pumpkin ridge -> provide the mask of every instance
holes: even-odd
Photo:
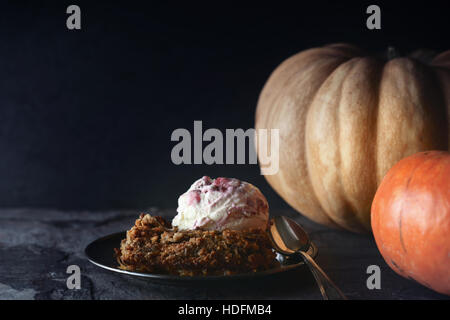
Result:
[[[311,106],[316,105],[320,106],[316,112],[323,112],[322,106],[330,103],[327,101],[321,101],[321,95],[329,93],[328,90],[333,90],[333,93],[338,94],[333,102],[338,101],[332,111],[336,113],[334,118],[334,122],[336,133],[336,142],[339,143],[339,136],[340,126],[338,117],[340,101],[342,97],[342,88],[345,81],[349,75],[351,70],[356,62],[361,57],[354,57],[342,63],[326,77],[325,81],[323,81],[310,103],[310,106],[306,115],[306,119],[309,119],[310,113],[313,108]],[[319,204],[322,209],[336,225],[341,226],[346,225],[346,228],[354,231],[358,230],[358,227],[353,225],[354,223],[348,218],[352,216],[352,214],[348,209],[350,206],[342,185],[340,171],[338,170],[335,176],[339,186],[339,193],[342,198],[341,202],[343,209],[338,214],[343,218],[338,220],[329,204],[333,202],[328,196],[323,196],[319,198],[318,194],[320,194],[321,190],[326,194],[330,194],[328,186],[321,181],[314,181],[311,171],[317,171],[311,168],[311,164],[315,163],[310,154],[309,149],[310,142],[305,143],[306,148],[307,168],[307,172]],[[337,76],[339,71],[344,73],[341,77],[341,81],[338,87],[334,89],[327,88],[333,81],[333,77]],[[338,162],[334,164],[339,167],[341,163],[340,154],[339,150],[337,150],[336,159]],[[305,138],[306,140],[309,134],[305,133]],[[308,127],[306,124],[306,132],[308,132]],[[321,189],[317,189],[319,184]]]
[[[359,57],[355,57],[346,62],[347,63],[352,64],[344,78],[342,79],[341,84],[339,91],[339,96],[337,106],[337,119],[336,123],[337,139],[338,143],[340,143],[342,130],[341,131],[340,107],[344,97],[343,93],[344,87],[351,74],[353,69],[357,66],[357,62],[362,58]],[[340,187],[340,196],[342,197],[342,201],[345,208],[350,208],[349,213],[342,213],[345,220],[348,222],[347,216],[352,216],[352,213],[357,211],[351,201],[350,201],[343,182],[342,170],[341,169],[337,171],[338,180]],[[343,162],[342,157],[342,149],[338,149],[338,162],[337,167],[341,168]],[[363,227],[364,227],[358,219],[358,224]]]
[[[305,114],[305,118],[307,118],[311,108],[310,108],[321,87],[326,81],[331,74],[344,63],[350,60],[352,58],[342,57],[343,60],[339,62],[336,62],[336,66],[329,72],[327,76],[322,79],[320,86],[319,84],[316,89],[315,87],[315,91],[311,96],[310,102],[305,104],[307,108]],[[318,197],[316,193],[313,193],[314,198],[316,203],[322,211],[326,213],[323,217],[331,226],[336,227],[341,226],[335,221],[331,218],[324,208]],[[307,180],[313,189],[312,179],[308,165],[309,161],[306,161],[306,168]],[[305,132],[303,136],[304,151],[307,155],[307,149],[306,144],[307,146],[306,135],[306,123],[303,129]],[[287,199],[283,195],[279,194],[284,199],[289,203],[291,202]],[[335,48],[332,49],[336,50]]]
[[[308,115],[311,109],[311,106],[316,98],[319,92],[323,85],[332,74],[343,64],[351,60],[351,57],[347,57],[339,63],[337,63],[335,67],[329,72],[327,76],[323,78],[323,80],[320,85],[318,85],[311,97],[311,99],[307,105],[307,109],[305,113],[305,118],[308,119]],[[318,197],[316,192],[313,192],[314,197],[317,204],[320,207],[322,211],[327,214],[323,216],[335,227],[340,227],[340,224],[333,219],[325,209],[323,205]],[[304,150],[307,160],[308,158],[307,137],[307,133],[306,122],[303,130],[304,130],[303,140]],[[311,171],[309,167],[309,162],[310,161],[306,160],[306,169],[307,179],[309,182],[310,186],[314,189],[312,180]]]
[[[367,130],[363,133],[365,138],[360,140],[356,139],[352,153],[353,157],[357,157],[358,154],[370,163],[370,170],[365,166],[362,173],[365,181],[364,187],[359,181],[360,177],[354,178],[358,182],[348,183],[344,183],[347,179],[351,178],[353,173],[348,174],[346,168],[348,161],[344,162],[345,156],[348,151],[344,151],[342,147],[339,149],[340,163],[341,163],[339,173],[341,186],[343,191],[342,195],[346,204],[351,210],[351,214],[357,218],[358,230],[362,229],[370,232],[370,215],[371,200],[376,192],[377,183],[376,176],[376,148],[378,108],[380,83],[383,64],[377,59],[370,57],[357,57],[347,76],[342,81],[341,95],[339,104],[339,125],[337,126],[339,130],[339,144],[345,144],[347,140],[342,135],[341,124],[345,126],[348,116],[347,112],[356,112],[356,116],[367,122]],[[370,74],[372,78],[370,81],[365,81],[368,85],[369,90],[374,88],[377,92],[370,95],[370,99],[363,100],[360,96],[352,100],[353,90],[358,86],[358,82],[353,83],[352,81],[359,73]],[[366,192],[369,189],[372,195],[366,199],[359,194]],[[358,133],[354,134],[354,129],[350,129],[351,136],[361,136]],[[366,143],[371,140],[375,143]],[[345,134],[348,138],[349,133]],[[352,106],[347,109],[346,106]],[[360,107],[364,104],[364,108]]]

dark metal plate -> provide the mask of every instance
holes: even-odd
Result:
[[[119,248],[121,240],[126,237],[126,232],[122,231],[98,239],[89,244],[85,249],[85,253],[90,262],[100,267],[111,271],[133,276],[145,278],[158,282],[162,282],[183,284],[187,284],[208,281],[233,281],[247,279],[252,279],[261,278],[282,273],[304,266],[304,264],[299,257],[285,257],[279,254],[277,258],[280,262],[280,266],[275,268],[259,272],[255,272],[242,274],[215,276],[181,276],[165,274],[148,273],[127,271],[118,268],[118,264],[114,256],[114,248]],[[308,252],[313,258],[317,256],[317,247],[312,243]]]

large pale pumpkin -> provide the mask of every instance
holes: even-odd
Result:
[[[314,221],[331,226],[338,226],[354,231],[370,231],[370,209],[374,194],[385,173],[400,159],[417,152],[431,149],[444,150],[449,149],[450,129],[450,51],[443,52],[427,63],[410,57],[395,57],[384,59],[368,56],[354,46],[343,44],[336,44],[304,51],[286,60],[271,74],[260,95],[256,112],[255,129],[280,129],[279,173],[265,176],[269,183],[291,206]]]
[[[374,237],[381,254],[392,269],[404,277],[411,278],[432,289],[450,296],[450,152],[432,151],[419,153],[403,159],[388,171],[377,191],[373,201],[371,219]]]

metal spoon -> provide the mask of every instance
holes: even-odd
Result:
[[[314,276],[322,295],[325,300],[332,299],[347,299],[340,289],[335,285],[325,273],[307,253],[306,253],[310,246],[310,240],[304,229],[292,219],[282,216],[278,216],[271,219],[269,233],[271,239],[275,249],[280,253],[286,256],[297,255],[301,256],[305,264],[307,265]]]

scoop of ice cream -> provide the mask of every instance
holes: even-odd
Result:
[[[249,183],[232,178],[220,178],[212,179],[209,177],[205,176],[194,182],[187,192],[181,195],[178,200],[177,216],[173,219],[172,225],[184,230],[188,229],[221,230],[226,229],[241,230],[253,228],[260,229],[266,229],[268,224],[269,210],[267,200],[258,188]]]

